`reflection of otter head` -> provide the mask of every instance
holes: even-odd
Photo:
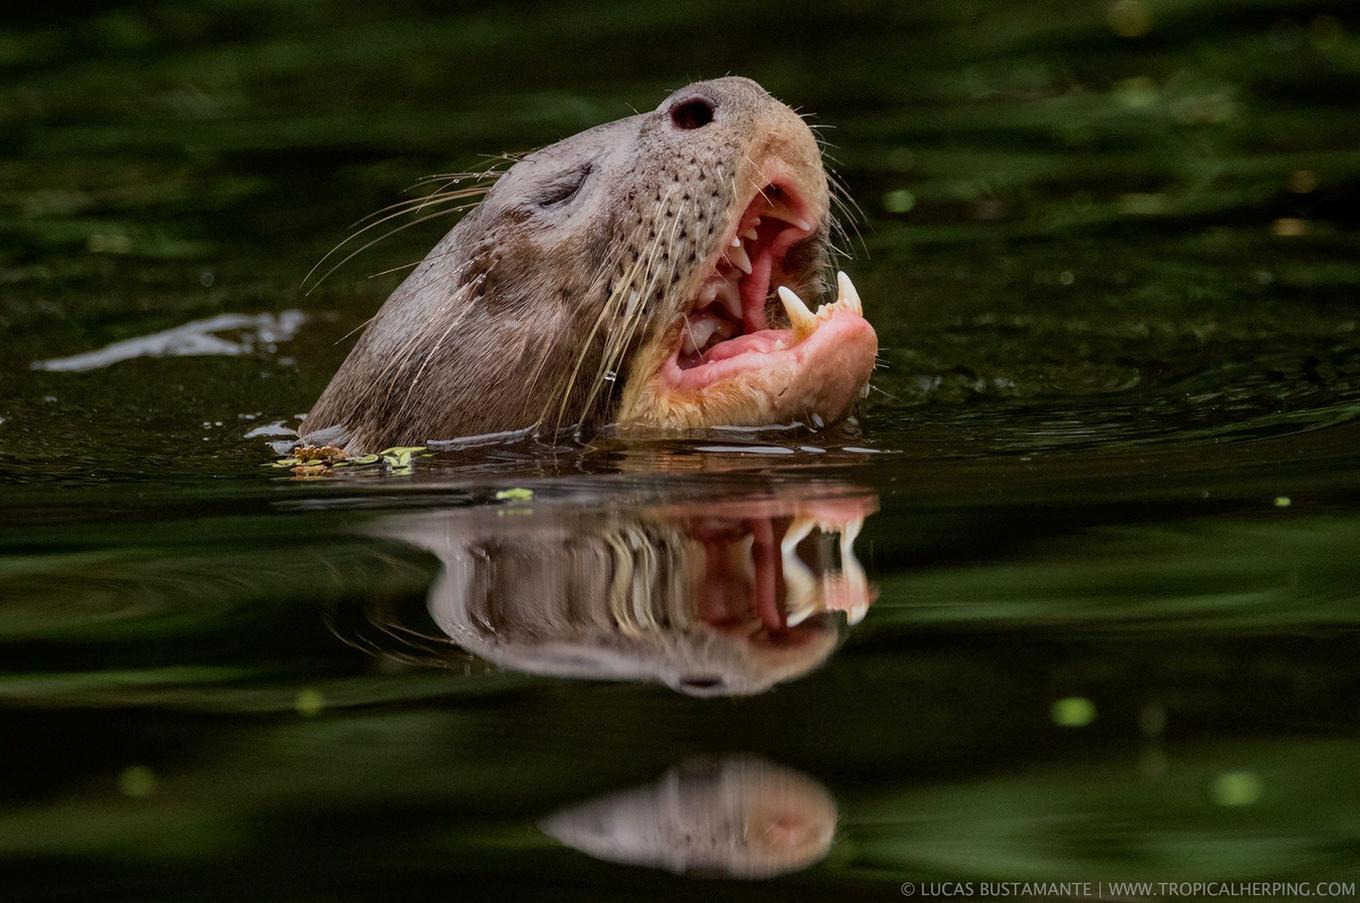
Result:
[[[760,879],[797,871],[819,862],[831,847],[838,816],[835,802],[824,787],[804,774],[753,757],[728,756],[715,761],[693,760],[669,771],[656,784],[621,792],[561,810],[542,821],[544,832],[581,852],[606,861],[662,868],[682,874]]]
[[[861,615],[872,594],[849,544],[873,502],[862,498],[823,504],[766,500],[585,513],[538,509],[462,509],[391,519],[380,532],[432,551],[440,560],[443,570],[428,594],[428,611],[441,630],[461,648],[513,671],[568,677],[660,682],[691,695],[753,694],[808,672],[827,658],[838,641],[835,607]]]

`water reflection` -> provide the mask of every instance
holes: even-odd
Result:
[[[807,868],[825,857],[833,841],[838,815],[834,798],[819,782],[797,771],[750,756],[730,755],[719,758],[688,760],[670,770],[655,783],[614,793],[560,810],[540,823],[544,832],[573,848],[604,861],[659,868],[686,875],[756,879],[767,878]]]
[[[572,678],[659,682],[690,695],[750,695],[810,672],[829,656],[837,644],[841,622],[858,623],[876,596],[853,549],[864,519],[877,509],[876,496],[844,485],[818,484],[633,507],[583,508],[538,502],[532,505],[452,509],[399,516],[379,524],[377,532],[433,552],[442,568],[427,597],[428,614],[448,639],[466,651],[513,671]]]

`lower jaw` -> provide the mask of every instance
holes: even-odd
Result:
[[[629,377],[616,420],[620,431],[686,431],[728,426],[755,427],[796,423],[819,426],[841,420],[853,410],[867,387],[877,352],[877,338],[872,327],[862,316],[848,311],[836,313],[799,343],[788,330],[764,330],[750,343],[754,349],[699,367],[680,369],[674,348],[654,348],[641,351]]]

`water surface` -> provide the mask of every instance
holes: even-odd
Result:
[[[1355,880],[1360,867],[1357,621],[1360,568],[1360,231],[1359,42],[1343,3],[874,3],[511,3],[443,10],[423,5],[223,3],[62,4],[17,14],[0,40],[0,698],[6,730],[0,856],[11,895],[36,899],[333,899],[447,893],[470,898],[582,898],[887,899],[906,881]],[[378,303],[451,223],[433,220],[392,235],[306,292],[303,276],[359,220],[429,174],[473,167],[654,104],[681,83],[733,70],[816,116],[840,177],[864,210],[843,251],[884,347],[862,422],[832,431],[731,432],[690,441],[446,447],[399,475],[368,467],[303,481],[268,466]]]

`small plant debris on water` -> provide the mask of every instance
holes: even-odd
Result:
[[[432,457],[424,446],[408,446],[388,448],[374,454],[351,456],[341,447],[300,445],[294,448],[289,455],[265,465],[273,468],[288,469],[297,477],[312,477],[328,475],[338,468],[379,466],[387,473],[400,475],[412,473],[414,456]]]
[[[501,501],[527,501],[534,498],[534,493],[532,489],[518,487],[497,491],[495,495],[496,500]]]

